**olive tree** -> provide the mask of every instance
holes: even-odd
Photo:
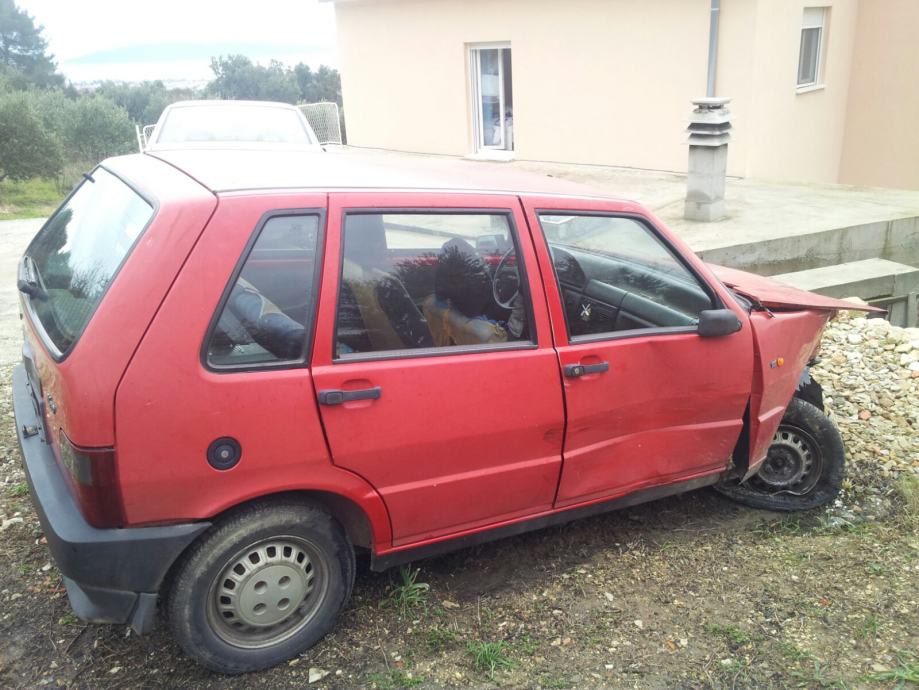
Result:
[[[51,177],[58,174],[62,170],[63,157],[62,146],[55,134],[44,125],[42,117],[29,94],[25,92],[15,92],[0,96],[0,181],[7,178],[14,179],[27,179],[33,177]]]

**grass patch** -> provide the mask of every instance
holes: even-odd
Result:
[[[895,484],[895,490],[902,503],[902,513],[906,521],[915,528],[919,528],[919,476],[915,475],[902,476]]]
[[[434,651],[443,651],[457,641],[458,635],[453,629],[443,626],[434,626],[427,631],[427,641],[428,647]]]
[[[0,184],[0,220],[5,220],[44,217],[50,215],[60,203],[66,194],[61,188],[60,182],[55,179],[34,178],[27,180],[3,180]]]
[[[890,670],[872,674],[868,679],[874,681],[895,681],[894,688],[905,688],[907,684],[915,685],[919,685],[919,657],[911,653],[901,652],[897,654],[898,666]]]
[[[26,497],[29,493],[29,488],[27,482],[20,482],[9,485],[5,488],[5,492],[9,497],[16,498]]]
[[[735,626],[730,625],[708,624],[706,629],[710,634],[724,638],[729,645],[735,648],[743,646],[751,642],[752,637]]]
[[[467,650],[473,661],[473,665],[477,670],[485,672],[490,680],[494,680],[495,672],[500,668],[513,668],[515,664],[506,654],[507,645],[504,641],[492,642],[477,641],[468,643]]]
[[[393,668],[384,673],[375,673],[369,674],[368,678],[374,686],[383,690],[392,690],[396,688],[411,688],[422,684],[426,681],[423,677],[411,675],[410,673],[402,669]]]
[[[400,582],[391,585],[389,593],[379,605],[383,608],[395,608],[404,619],[419,609],[426,609],[427,595],[430,588],[430,584],[416,581],[421,571],[417,568],[413,570],[409,567],[404,566],[399,569]]]

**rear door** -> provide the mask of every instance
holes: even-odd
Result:
[[[701,338],[695,331],[699,312],[729,304],[718,285],[705,279],[704,265],[635,209],[613,202],[550,198],[524,200],[549,300],[563,381],[567,415],[564,461],[556,507],[608,497],[725,470],[740,433],[751,388],[753,354],[750,328],[744,313],[733,304],[745,327],[738,333],[718,338]]]
[[[344,193],[330,195],[328,235],[312,370],[325,429],[335,463],[364,477],[379,491],[390,513],[395,546],[431,539],[551,509],[559,476],[564,415],[557,363],[531,239],[517,197],[450,194],[402,194]],[[502,271],[496,297],[492,279],[499,267]]]

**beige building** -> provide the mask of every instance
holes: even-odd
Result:
[[[415,152],[610,165],[683,172],[687,163],[685,128],[693,99],[707,94],[712,0],[335,0],[343,96],[349,144]],[[735,128],[728,158],[728,174],[766,179],[919,188],[919,0],[720,0],[713,95],[730,97]]]

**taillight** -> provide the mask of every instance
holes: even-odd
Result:
[[[114,448],[85,448],[74,446],[62,432],[60,438],[60,454],[62,463],[69,472],[72,486],[83,515],[91,525],[101,528],[121,527],[124,523],[124,515],[120,491],[117,483]]]

